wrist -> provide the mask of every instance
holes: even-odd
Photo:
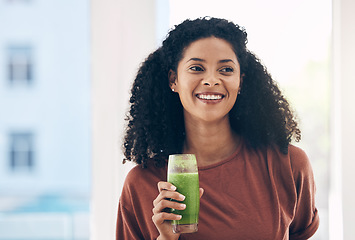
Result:
[[[156,240],[178,240],[180,236],[179,234],[175,234],[178,236],[174,237],[176,236],[172,237],[168,237],[160,235],[158,236]]]

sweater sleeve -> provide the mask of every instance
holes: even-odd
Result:
[[[158,168],[142,169],[140,166],[136,166],[127,174],[118,205],[118,213],[116,227],[116,240],[156,239],[159,233],[152,220],[153,212],[152,213],[153,201],[159,193],[157,188],[157,184],[160,179],[166,179],[166,176],[161,174],[166,174],[166,169],[156,169]]]
[[[116,228],[116,239],[119,240],[134,240],[143,239],[143,236],[138,232],[139,226],[134,215],[127,209],[123,206],[122,202],[119,202],[118,210],[118,214]]]
[[[130,171],[126,177],[122,190],[118,205],[118,212],[116,226],[116,240],[133,240],[144,239],[143,234],[140,227],[139,220],[139,215],[142,219],[141,214],[140,214],[135,211],[136,209],[140,209],[139,204],[135,201],[135,197],[137,194],[135,182],[140,177],[139,173],[137,173],[137,168]]]
[[[297,195],[297,200],[295,210],[294,218],[290,226],[290,240],[302,240],[310,238],[317,230],[319,225],[319,217],[317,209],[315,206],[315,192],[316,190],[313,173],[311,165],[307,156],[301,149],[293,147],[295,148],[291,149],[290,155],[292,168],[295,184]]]

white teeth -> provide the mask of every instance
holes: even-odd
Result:
[[[198,95],[198,98],[208,100],[217,100],[222,99],[222,96],[220,95],[206,95],[200,94],[202,95]]]

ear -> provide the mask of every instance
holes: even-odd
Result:
[[[170,69],[168,75],[169,81],[169,85],[173,92],[174,91],[175,91],[177,75],[174,71]]]

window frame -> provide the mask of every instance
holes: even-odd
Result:
[[[33,47],[29,45],[13,45],[7,47],[7,64],[6,68],[7,72],[7,80],[11,86],[20,85],[24,85],[29,86],[33,84],[34,80],[34,68]]]
[[[32,132],[26,131],[28,132],[11,132],[9,135],[9,161],[8,161],[11,172],[17,172],[30,171],[34,170],[35,166],[35,137]]]

